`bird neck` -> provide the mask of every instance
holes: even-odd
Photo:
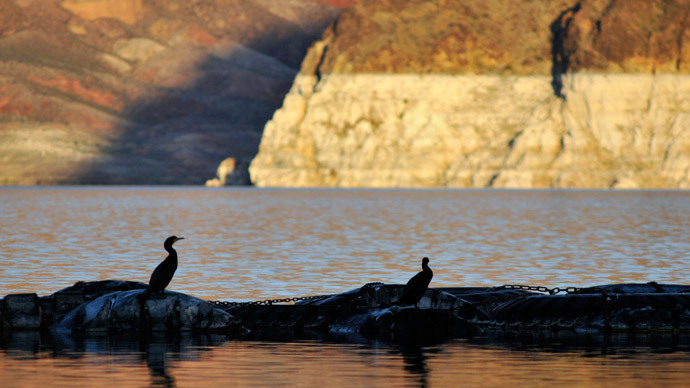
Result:
[[[431,271],[430,266],[429,268],[428,263],[424,262],[422,264],[422,268],[424,272],[426,272]]]
[[[169,253],[168,259],[169,258],[177,259],[177,254],[176,250],[171,246],[173,245],[167,245],[163,248]]]

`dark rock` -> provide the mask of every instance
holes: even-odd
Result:
[[[55,307],[55,314],[61,318],[74,308],[85,302],[85,298],[83,293],[75,291],[70,291],[66,292],[59,292],[55,293],[52,297],[54,301]]]
[[[4,315],[3,326],[7,325],[11,329],[17,330],[20,329],[39,329],[41,326],[41,317],[37,294],[32,293],[26,294],[13,294],[7,295],[4,299]]]
[[[599,330],[605,326],[605,300],[599,295],[582,295],[575,297],[571,295],[535,295],[524,298],[511,300],[499,306],[491,313],[490,320],[493,325],[504,325],[510,327],[515,327],[541,329],[548,329],[559,328],[563,329],[588,328]]]
[[[690,327],[690,293],[612,293],[602,292],[597,294],[537,295],[508,301],[494,309],[490,317],[491,325],[506,328],[550,329],[604,332],[611,331],[633,332],[638,331],[688,331]],[[628,290],[635,289],[635,287],[622,287]],[[641,286],[638,290],[645,289]]]
[[[358,311],[356,307],[350,307],[346,305],[326,305],[322,306],[308,305],[245,305],[231,307],[226,310],[241,321],[243,325],[253,331],[271,331],[275,330],[302,333],[306,331],[328,331],[333,322],[345,320]]]
[[[55,315],[56,317],[55,304],[53,298],[49,296],[38,297],[39,313],[41,321],[40,324],[40,328],[44,328],[48,327],[54,323]]]
[[[474,321],[488,321],[491,312],[497,307],[507,301],[528,296],[534,295],[534,293],[529,291],[514,289],[504,289],[492,287],[459,287],[455,288],[438,288],[437,290],[450,294],[465,301],[467,307],[464,311],[463,316]],[[477,309],[472,312],[471,308]]]
[[[232,307],[228,309],[244,326],[257,333],[264,333],[273,331],[290,332],[296,335],[312,332],[339,334],[361,334],[373,338],[409,338],[421,339],[462,337],[478,331],[476,326],[456,314],[454,310],[419,309],[412,307],[396,307],[385,308],[339,305],[247,305]]]
[[[360,288],[319,300],[310,300],[299,302],[297,304],[324,305],[345,305],[367,307],[389,307],[399,300],[403,293],[404,285],[392,284],[383,284],[376,283],[372,284],[368,284]],[[449,293],[435,289],[428,289],[418,304],[419,308],[426,309],[449,309],[460,308],[466,303],[460,298]]]
[[[624,294],[647,293],[685,293],[690,292],[690,286],[685,285],[667,284],[662,284],[655,282],[650,282],[646,283],[634,283],[618,284],[602,285],[578,289],[573,293],[578,294],[601,294],[602,292],[606,292],[610,294]]]
[[[690,286],[654,283],[636,284],[615,284],[569,290],[568,294],[547,295],[518,289],[468,287],[429,289],[416,308],[412,306],[395,306],[404,289],[403,285],[368,284],[357,289],[319,299],[302,300],[295,305],[267,305],[207,302],[197,298],[173,292],[154,293],[142,301],[145,283],[115,281],[79,282],[50,296],[39,297],[35,294],[13,294],[0,300],[0,322],[7,331],[45,329],[51,325],[55,332],[75,331],[96,332],[142,332],[219,331],[226,335],[238,335],[246,333],[245,327],[254,332],[271,335],[278,333],[333,335],[349,335],[393,339],[432,339],[462,337],[483,331],[500,332],[527,330],[601,333],[690,332]]]
[[[62,289],[52,295],[62,295],[69,294],[73,295],[78,294],[82,295],[84,300],[88,301],[109,293],[120,291],[125,291],[148,288],[146,283],[120,280],[103,280],[101,281],[97,281],[85,282],[81,281],[77,282],[72,286]],[[65,296],[66,300],[71,297]]]
[[[60,322],[53,326],[54,331],[80,331],[93,332],[139,330],[164,331],[218,331],[236,334],[241,334],[244,330],[233,316],[203,300],[179,293],[167,291],[151,295],[144,303],[140,300],[144,290],[132,290],[116,292],[104,295],[83,304],[69,312]]]
[[[480,333],[478,327],[449,309],[442,310],[434,309],[420,309],[412,307],[395,307],[379,309],[372,309],[350,316],[346,320],[334,321],[330,327],[330,331],[334,333],[360,333],[371,336],[380,337],[389,337],[395,339],[407,339],[426,340],[442,338],[457,338]]]
[[[307,331],[316,331],[335,334],[362,334],[369,337],[430,339],[439,337],[450,338],[477,332],[476,326],[468,322],[462,315],[467,311],[476,312],[475,308],[461,299],[449,293],[429,288],[419,304],[420,308],[392,306],[402,294],[405,285],[368,284],[360,288],[328,297],[324,299],[302,301],[293,306],[254,305],[234,306],[226,309],[251,330],[263,332],[277,329],[301,334]]]

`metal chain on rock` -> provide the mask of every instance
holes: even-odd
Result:
[[[334,296],[334,294],[329,294],[325,295],[321,295],[297,297],[291,297],[276,299],[270,299],[254,301],[244,302],[218,301],[211,301],[209,302],[215,305],[224,307],[237,306],[262,305],[271,305],[279,303],[284,303],[308,300],[316,300],[325,299]],[[494,287],[498,290],[503,289],[510,289],[532,291],[546,293],[553,295],[563,292],[570,293],[576,293],[583,289],[582,288],[574,287],[554,288],[550,288],[542,286],[522,285],[511,285],[513,284]],[[384,283],[378,282],[372,282],[364,285],[362,288],[369,286],[380,285]]]
[[[271,305],[279,303],[284,303],[301,301],[306,300],[316,300],[325,299],[333,296],[336,294],[327,294],[325,295],[306,296],[300,297],[291,297],[276,299],[269,299],[256,301],[242,302],[220,301],[211,301],[209,302],[215,305],[225,307],[232,306],[265,305]],[[366,284],[361,288],[372,286],[385,284],[381,282],[371,282]]]
[[[575,293],[582,289],[581,288],[575,287],[566,287],[562,288],[556,287],[551,289],[546,287],[541,286],[521,285],[504,285],[495,288],[500,289],[516,289],[521,290],[534,291],[546,293],[553,295],[563,292],[570,293]]]
[[[260,305],[272,305],[278,303],[283,303],[300,301],[305,300],[316,300],[328,298],[333,295],[318,295],[314,296],[294,297],[281,298],[279,299],[269,299],[256,301],[242,302],[220,301],[209,301],[214,305],[226,307],[231,306],[237,306]]]

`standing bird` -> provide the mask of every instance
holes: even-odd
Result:
[[[422,261],[422,271],[418,273],[409,280],[405,286],[402,296],[396,303],[398,305],[407,305],[414,304],[416,309],[418,304],[418,303],[424,295],[433,276],[433,272],[428,265],[429,261],[428,257],[424,257]]]
[[[178,263],[177,258],[177,253],[172,246],[175,242],[183,239],[183,237],[170,236],[164,241],[164,248],[169,254],[155,269],[152,274],[147,288],[142,296],[145,298],[152,293],[163,291],[171,281],[177,268]]]

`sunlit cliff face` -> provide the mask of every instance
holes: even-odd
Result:
[[[690,91],[690,56],[677,45],[690,39],[690,33],[683,21],[683,2],[651,3],[643,0],[612,4],[606,1],[577,2],[567,0],[554,2],[457,2],[425,1],[359,2],[345,10],[310,51],[280,110],[266,126],[258,154],[250,166],[251,180],[258,186],[401,187],[599,188],[690,188],[690,161],[684,154],[690,143],[690,110],[686,97]]]

